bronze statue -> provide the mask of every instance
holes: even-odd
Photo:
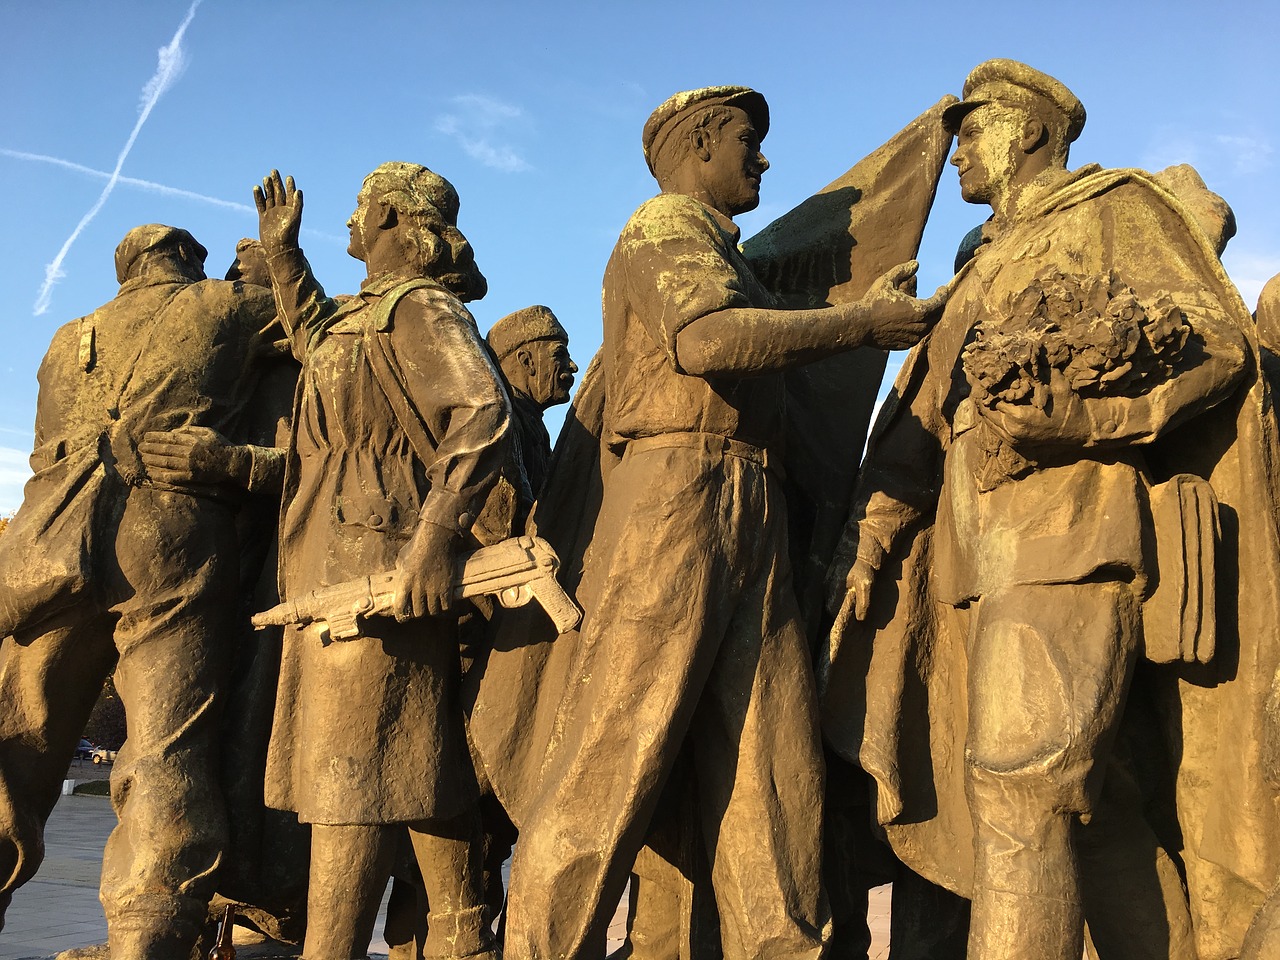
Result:
[[[267,265],[265,252],[260,241],[254,238],[242,238],[237,242],[235,250],[236,256],[224,278],[231,281],[238,281],[255,286],[270,288],[270,274]]]
[[[1132,798],[1108,770],[1136,659],[1155,660],[1170,684],[1182,673],[1184,705],[1213,693],[1205,681],[1258,652],[1274,665],[1273,647],[1249,621],[1275,613],[1270,598],[1235,597],[1235,556],[1275,563],[1271,491],[1253,333],[1205,231],[1175,195],[1139,170],[1066,169],[1068,150],[1084,125],[1084,106],[1062,83],[1017,61],[993,60],[976,67],[946,119],[959,136],[954,158],[964,199],[993,208],[971,259],[958,273],[942,321],[907,361],[874,431],[833,580],[836,619],[824,706],[824,728],[839,753],[861,762],[877,781],[878,815],[901,859],[928,878],[973,899],[968,956],[1078,958],[1086,914],[1100,956],[1193,956],[1180,881],[1168,856],[1154,848],[1147,866],[1156,906],[1135,907],[1125,924],[1095,924],[1089,896],[1101,894],[1083,860],[1091,831]],[[1176,733],[1184,751],[1178,807],[1200,956],[1234,956],[1213,945],[1244,936],[1235,914],[1260,902],[1214,896],[1204,797],[1231,785],[1235,809],[1258,796],[1261,778],[1201,754],[1218,731],[1188,722]],[[1222,786],[1204,787],[1209,768]]]
[[[217,883],[213,910],[234,904],[239,923],[252,926],[278,941],[301,944],[304,931],[310,840],[309,828],[289,812],[272,809],[263,803],[266,760],[279,677],[282,638],[280,630],[256,631],[250,627],[248,614],[278,603],[278,524],[295,389],[300,367],[275,316],[259,336],[252,389],[241,436],[256,447],[256,456],[265,464],[270,462],[270,481],[260,484],[241,504],[235,521],[239,547],[241,617],[233,646],[231,671],[222,723],[220,777],[228,806],[229,842]],[[271,291],[265,255],[259,240],[245,237],[236,244],[236,257],[225,278]]]
[[[770,292],[791,306],[818,306],[858,300],[885,270],[916,255],[952,139],[941,124],[941,113],[957,99],[947,95],[826,186],[740,245],[753,271]],[[790,561],[802,622],[815,652],[826,640],[823,600],[826,572],[845,522],[859,461],[850,452],[863,450],[888,352],[869,346],[787,370],[783,461]],[[718,957],[719,927],[695,804],[686,796],[673,811],[660,808],[632,874],[626,945],[632,958]],[[893,881],[895,924],[911,896],[889,848],[873,835],[869,785],[864,773],[828,751],[824,755],[826,770],[823,876],[832,916],[831,959],[864,958],[872,942],[868,921],[868,890]],[[921,919],[933,937],[939,928],[933,903]],[[910,938],[911,930],[895,932],[895,944]]]
[[[783,501],[771,448],[782,426],[782,370],[865,344],[906,347],[926,332],[944,297],[916,300],[897,289],[915,270],[902,264],[872,284],[865,298],[837,306],[785,309],[765,289],[738,248],[733,215],[755,208],[766,161],[758,148],[769,122],[764,98],[746,87],[717,87],[677,94],[655,110],[644,129],[645,156],[663,192],[636,211],[616,246],[604,279],[603,438],[612,455],[579,599],[586,610],[581,647],[592,660],[562,703],[563,724],[522,818],[509,895],[505,952],[512,958],[574,956],[603,946],[604,926],[642,844],[662,786],[680,754],[692,756],[703,840],[708,844],[725,956],[818,956],[828,935],[829,917],[821,891],[820,815],[823,783],[809,655],[789,577]]]
[[[537,305],[521,309],[502,318],[493,325],[485,339],[497,360],[509,390],[513,409],[513,418],[521,452],[521,459],[531,493],[535,498],[543,485],[551,455],[551,440],[541,417],[549,407],[567,402],[578,368],[569,355],[568,334],[549,308]]]
[[[323,623],[287,628],[267,776],[268,801],[313,825],[305,955],[313,960],[346,960],[365,951],[401,824],[407,827],[431,902],[426,954],[445,958],[495,954],[481,887],[475,783],[458,694],[457,622],[444,615],[453,605],[453,568],[489,493],[510,456],[510,407],[464,301],[484,295],[486,284],[457,225],[458,195],[447,181],[419,164],[385,163],[366,178],[350,221],[351,255],[365,262],[369,274],[358,296],[340,304],[324,295],[298,245],[303,195],[274,171],[255,192],[263,243],[282,322],[303,368],[287,470],[281,540],[281,577],[286,600],[357,577],[393,569],[399,574],[392,617],[371,617],[361,637],[345,642],[323,642]]]
[[[225,446],[207,445],[208,456],[178,469],[155,452],[171,434],[192,442],[237,434],[257,335],[275,312],[268,292],[204,277],[205,249],[185,230],[154,224],[131,229],[115,251],[120,294],[93,313],[59,329],[41,366],[33,470],[21,508],[0,543],[0,634],[10,634],[0,646],[0,871],[4,897],[34,873],[42,856],[42,831],[84,724],[110,671],[127,713],[128,737],[111,774],[113,802],[120,822],[106,844],[101,889],[112,955],[151,958],[187,957],[202,932],[227,838],[226,816],[217,771],[219,721],[237,612],[235,508],[243,488],[263,478],[264,464],[246,447],[224,458]]]

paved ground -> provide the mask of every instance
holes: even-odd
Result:
[[[17,892],[7,913],[5,930],[0,931],[0,960],[49,957],[62,950],[102,943],[106,937],[105,921],[97,893],[103,845],[116,820],[106,797],[63,796],[51,816],[46,833],[46,858],[35,878]],[[888,954],[890,887],[882,887],[872,892],[869,918],[875,939],[870,960],[884,960]],[[610,927],[610,952],[620,946],[624,931],[625,911],[620,908]],[[85,772],[72,768],[71,776],[88,780],[108,771],[85,764]],[[380,915],[371,954],[386,953],[387,947],[381,937],[382,919]]]

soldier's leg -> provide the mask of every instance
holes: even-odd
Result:
[[[388,946],[389,960],[421,960],[427,933],[427,918],[429,907],[426,891],[407,828],[397,828],[398,836],[391,869],[391,883],[383,931],[383,936]]]
[[[868,920],[869,892],[873,887],[893,882],[898,863],[888,845],[873,833],[870,776],[827,749],[824,753],[827,775],[824,803],[823,876],[832,910],[833,932],[828,960],[866,960],[872,941]]]
[[[397,838],[404,829],[398,825],[333,825],[313,824],[307,910],[307,927],[303,953],[307,960],[348,960],[367,954],[382,895],[389,876]]]
[[[902,865],[893,883],[890,928],[890,960],[965,960],[970,916],[970,901],[934,884]]]
[[[601,548],[591,575],[599,577],[599,599],[582,626],[581,647],[595,658],[571,708],[575,728],[566,733],[567,746],[550,760],[543,797],[525,822],[513,857],[504,949],[513,960],[584,955],[603,949],[607,925],[643,841],[665,779],[680,750],[737,597],[740,558],[757,552],[725,537],[723,514],[734,511],[738,487],[719,476],[719,456],[688,449],[657,449],[629,455],[614,469],[595,533]]]
[[[468,741],[479,790],[478,808],[483,839],[482,867],[485,896],[492,921],[498,922],[498,943],[502,942],[505,926],[505,913],[506,891],[501,869],[510,856],[519,834],[494,792],[482,760],[473,745],[468,730]]]
[[[719,919],[716,909],[689,751],[685,750],[672,772],[643,847],[632,870],[626,944],[621,955],[637,960],[717,960],[721,957]]]
[[[238,605],[236,545],[230,511],[193,498],[136,487],[130,494],[115,543],[122,599],[111,608],[121,615],[114,632],[119,659],[114,680],[128,719],[128,736],[111,774],[112,802],[120,821],[107,841],[100,889],[113,956],[186,959],[203,930],[228,836],[217,758],[221,703]]]
[[[1076,826],[1075,839],[1079,857],[1084,912],[1095,950],[1100,960],[1197,960],[1186,891],[1179,872],[1143,815],[1143,796],[1129,766],[1117,757],[1112,757],[1090,822]]]
[[[636,960],[682,960],[682,943],[686,938],[683,919],[690,893],[687,883],[676,867],[647,844],[637,856],[630,880],[628,912],[623,956]]]
[[[1271,892],[1252,922],[1241,949],[1240,960],[1265,960],[1280,956],[1280,883]]]
[[[970,960],[1012,960],[1034,956],[1043,960],[1078,960],[1083,950],[1083,915],[1073,830],[1077,817],[1091,813],[1122,704],[1138,638],[1140,612],[1136,596],[1126,583],[1098,583],[1010,587],[981,599],[974,622],[969,661],[969,725],[966,790],[975,831],[974,893],[968,953]]]
[[[89,716],[116,658],[109,623],[99,619],[57,628],[41,636],[20,642],[11,636],[0,641],[0,930],[12,892],[32,877],[42,861],[44,825],[57,802],[63,780]]]
[[[423,821],[410,825],[410,836],[426,888],[429,907],[427,937],[423,952],[425,960],[451,960],[468,957],[495,958],[499,956],[491,929],[491,919],[484,895],[481,828],[478,812],[474,808],[448,821]]]
[[[721,647],[691,731],[697,782],[717,906],[720,912],[723,953],[727,960],[780,960],[823,956],[831,933],[830,911],[822,884],[822,826],[824,767],[817,717],[815,683],[791,585],[782,526],[775,521],[763,552],[761,568],[748,586]]]

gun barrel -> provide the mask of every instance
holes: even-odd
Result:
[[[262,629],[272,626],[284,626],[298,621],[297,612],[294,604],[286,601],[261,612],[252,615],[251,622],[255,629]]]

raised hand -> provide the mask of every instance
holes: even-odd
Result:
[[[259,238],[269,254],[297,247],[303,207],[303,193],[296,187],[292,175],[283,180],[279,172],[273,169],[269,175],[263,179],[261,187],[254,185],[253,194],[259,217]]]
[[[867,326],[867,344],[884,349],[904,349],[913,346],[927,334],[940,318],[949,294],[948,286],[940,287],[929,299],[917,299],[908,292],[918,268],[918,262],[913,260],[895,266],[873,282],[864,298],[855,305],[865,318]]]

